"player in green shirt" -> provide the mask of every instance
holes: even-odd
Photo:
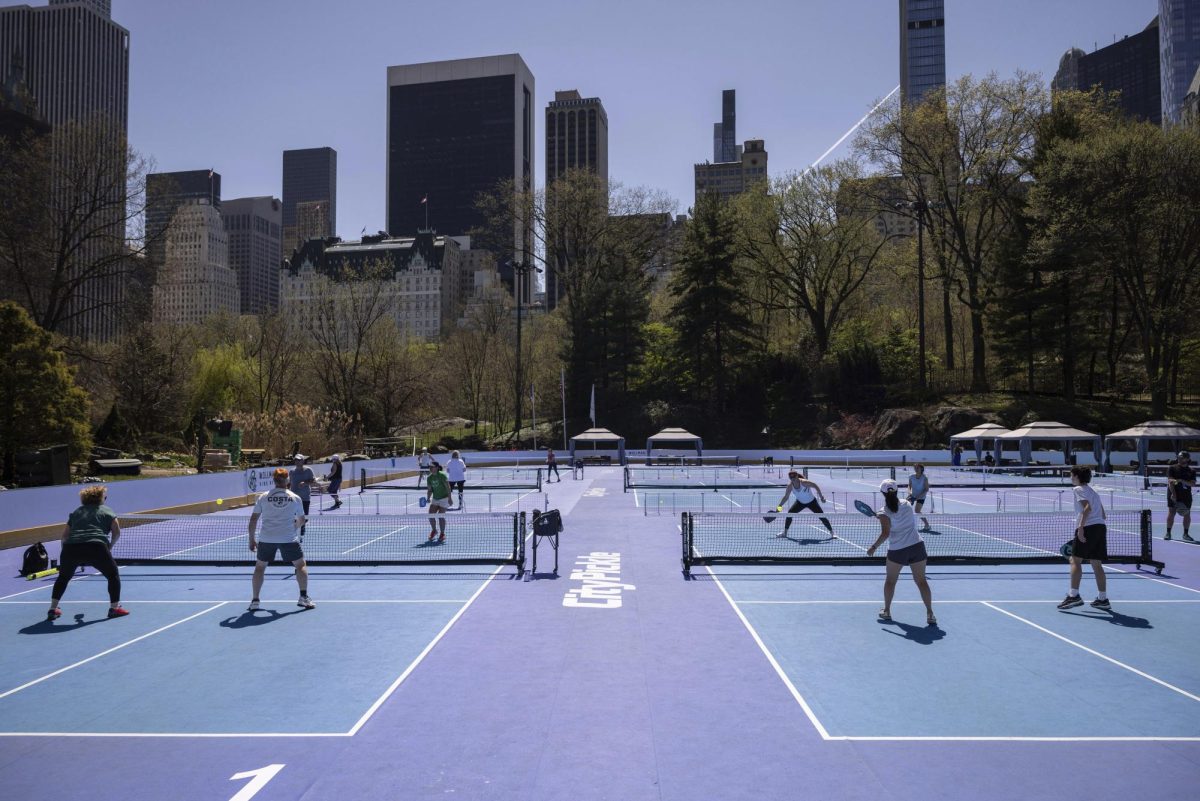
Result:
[[[92,485],[80,491],[81,506],[72,512],[63,533],[59,572],[53,588],[47,619],[53,621],[62,615],[58,605],[77,568],[84,565],[93,566],[107,578],[110,606],[107,615],[111,619],[129,614],[120,604],[121,582],[117,566],[110,551],[120,537],[120,527],[115,512],[103,503],[107,498],[107,488],[101,485]]]
[[[430,542],[436,541],[444,544],[446,523],[444,512],[450,509],[452,504],[449,482],[437,461],[431,461],[429,475],[427,479],[427,499],[431,530],[429,537]]]

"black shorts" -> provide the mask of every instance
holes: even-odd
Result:
[[[909,546],[895,550],[889,550],[886,557],[888,561],[903,565],[909,565],[925,561],[928,559],[925,543],[922,541]]]
[[[1090,525],[1084,528],[1085,542],[1081,542],[1076,534],[1073,542],[1072,555],[1084,560],[1102,560],[1107,559],[1106,525],[1102,523]]]
[[[457,489],[461,493],[463,492],[465,485],[465,480],[460,481],[449,481],[448,484],[451,490]]]
[[[1179,514],[1189,514],[1192,506],[1192,492],[1181,493],[1177,490],[1173,493],[1168,493],[1168,510],[1173,511]]]
[[[257,548],[257,560],[261,562],[270,562],[275,560],[277,550],[282,561],[293,562],[305,558],[299,542],[290,542],[280,543],[259,541]]]

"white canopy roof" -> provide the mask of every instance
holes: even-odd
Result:
[[[1051,421],[1030,423],[1010,432],[998,435],[998,439],[1009,440],[1097,440],[1099,435],[1083,431],[1062,423]]]
[[[1107,435],[1109,439],[1126,439],[1149,438],[1172,439],[1200,439],[1200,430],[1174,421],[1162,420],[1147,421],[1124,430]]]
[[[593,428],[585,431],[580,434],[573,437],[571,439],[578,442],[605,442],[614,443],[623,442],[624,438],[604,428]]]
[[[1010,430],[1001,425],[990,423],[984,423],[966,431],[961,432],[952,436],[951,440],[963,439],[968,440],[979,438],[987,438],[1009,433]]]

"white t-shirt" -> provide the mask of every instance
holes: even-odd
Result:
[[[432,460],[432,456],[427,452],[422,452],[418,457],[417,461],[420,468],[424,469],[428,469]]]
[[[451,482],[465,481],[465,475],[466,465],[464,460],[460,458],[455,459],[451,458],[446,466],[447,479]]]
[[[294,493],[284,488],[276,488],[258,497],[253,513],[259,515],[260,523],[258,541],[276,543],[299,542],[300,529],[295,526],[296,519],[304,515],[301,499]]]
[[[906,500],[900,499],[897,512],[891,512],[886,505],[877,510],[877,514],[881,514],[887,517],[890,522],[888,545],[888,551],[899,550],[916,544],[923,541],[917,530],[913,508]]]
[[[1088,514],[1084,521],[1084,526],[1105,523],[1102,502],[1097,492],[1089,485],[1078,485],[1073,488],[1075,510],[1077,514],[1083,512],[1083,502],[1086,501],[1090,506]]]
[[[784,495],[784,506],[789,497],[795,502],[803,504],[811,503],[815,497],[811,488],[795,481],[789,482],[787,493]]]
[[[929,484],[929,480],[927,475],[923,474],[919,476],[915,473],[909,475],[908,482],[910,492],[915,500],[923,500],[928,492]]]

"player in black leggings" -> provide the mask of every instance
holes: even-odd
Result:
[[[121,583],[118,569],[110,550],[120,537],[120,527],[114,511],[105,505],[107,491],[105,486],[90,486],[80,492],[81,506],[72,512],[63,533],[58,576],[54,585],[47,619],[52,621],[61,616],[59,603],[76,569],[84,565],[95,567],[107,578],[110,599],[109,618],[126,616],[129,612],[120,605]]]
[[[799,512],[803,509],[807,509],[819,515],[823,513],[823,509],[817,501],[814,495],[819,495],[821,501],[826,501],[822,491],[816,483],[803,478],[798,471],[793,470],[788,473],[789,481],[784,495],[779,504],[781,509],[790,497],[795,500],[788,510],[783,531],[776,537],[786,537],[793,520],[791,516]],[[819,519],[833,537],[832,527],[829,519],[823,516]]]

